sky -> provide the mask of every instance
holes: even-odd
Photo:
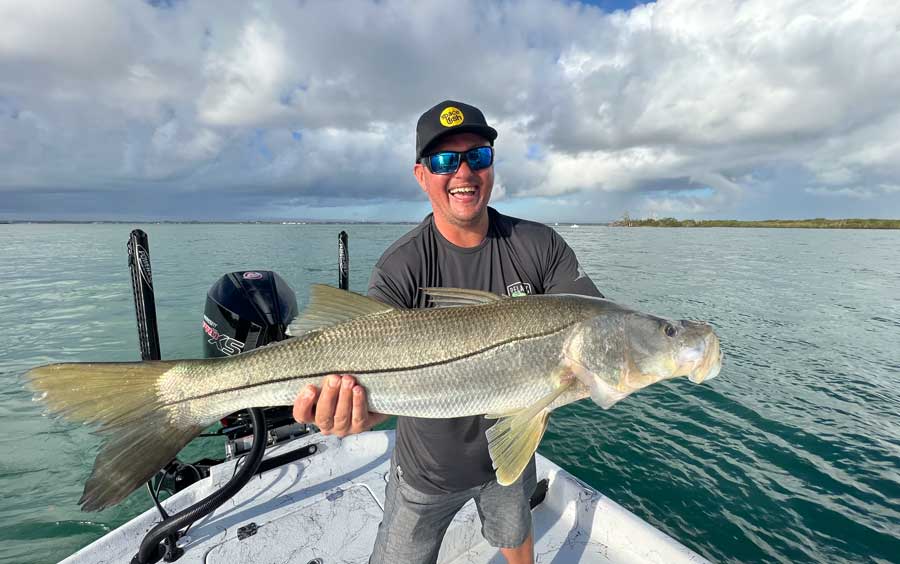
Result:
[[[187,0],[61,2],[0,0],[0,220],[303,220],[418,221],[431,209],[412,174],[416,119],[426,109],[447,98],[479,106],[497,131],[493,205],[502,212],[539,221],[606,222],[623,216],[744,219],[838,217],[900,218],[900,4],[895,0],[709,0],[487,1],[423,2],[419,0],[250,2],[203,2]]]

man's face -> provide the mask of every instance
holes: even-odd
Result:
[[[431,173],[425,165],[416,162],[414,173],[422,189],[429,197],[435,216],[455,226],[466,227],[477,225],[486,212],[486,207],[490,199],[494,178],[492,166],[473,172],[464,158],[458,169],[455,174],[441,175]],[[473,133],[459,133],[443,138],[427,152],[432,153],[443,151],[464,151],[477,147],[491,145],[485,138]]]

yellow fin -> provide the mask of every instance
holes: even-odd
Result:
[[[495,302],[504,299],[504,297],[493,293],[484,291],[455,288],[441,288],[429,287],[421,289],[431,300],[435,307],[449,307],[471,305],[476,305]]]
[[[61,415],[71,420],[97,424],[108,440],[98,455],[80,501],[83,511],[96,511],[120,502],[175,457],[182,448],[203,430],[203,426],[188,424],[182,427],[177,420],[173,420],[157,396],[158,382],[163,373],[176,366],[175,362],[151,361],[126,363],[72,363],[47,365],[32,369],[25,375],[32,387],[51,413]]]
[[[512,416],[523,411],[520,409],[515,409],[502,412],[485,414],[484,417],[487,419],[499,419]]]
[[[35,399],[43,401],[50,413],[63,416],[72,421],[99,424],[104,428],[110,428],[144,418],[151,411],[160,407],[157,395],[158,382],[161,375],[175,366],[175,361],[149,361],[145,362],[107,363],[72,363],[52,364],[33,368],[24,375],[30,386],[37,394]]]
[[[394,310],[394,307],[362,295],[321,284],[316,284],[311,287],[309,304],[303,314],[291,323],[287,332],[294,336],[331,326],[363,316],[388,312]]]
[[[501,418],[486,432],[489,452],[495,470],[498,483],[505,486],[514,483],[521,474],[539,445],[549,421],[550,412],[548,408],[558,396],[564,392],[571,384],[571,380],[565,380],[550,393],[531,406]]]
[[[548,424],[550,412],[543,409],[537,416],[517,427],[510,426],[497,433],[493,442],[489,442],[489,449],[495,470],[497,480],[500,485],[507,486],[515,482],[521,474],[536,450]],[[502,424],[512,418],[508,418],[499,421],[488,433]]]

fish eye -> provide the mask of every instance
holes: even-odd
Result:
[[[677,331],[675,327],[671,324],[667,323],[664,327],[664,331],[667,337],[673,337],[676,335]]]

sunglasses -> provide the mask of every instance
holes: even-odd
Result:
[[[423,157],[420,162],[427,167],[430,172],[434,174],[444,175],[453,174],[457,172],[464,157],[471,171],[476,171],[484,169],[492,165],[494,154],[493,148],[489,146],[475,148],[460,152],[448,151],[444,151]]]

